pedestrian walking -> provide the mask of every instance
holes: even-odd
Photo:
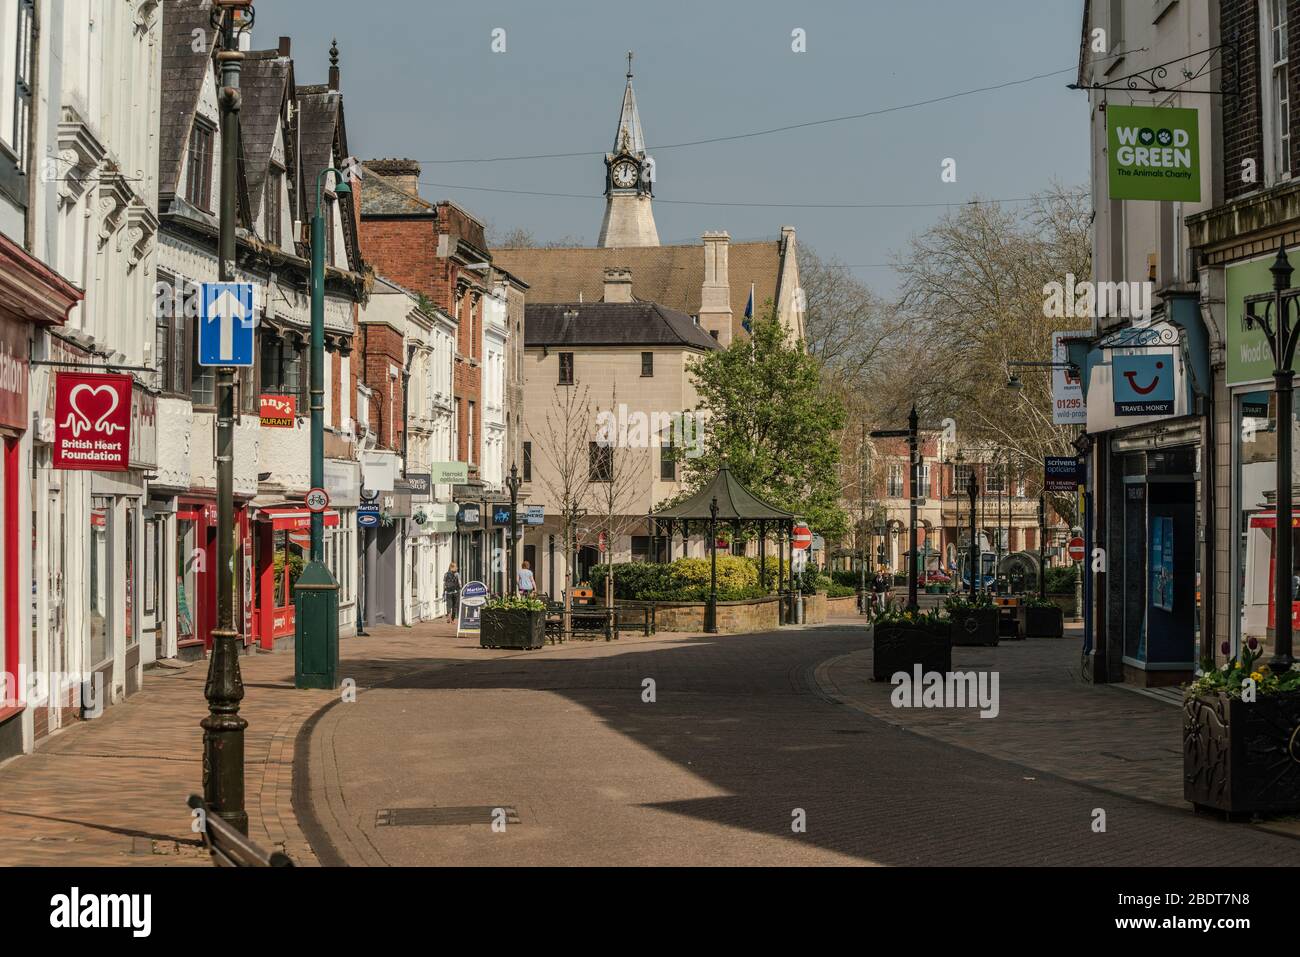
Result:
[[[872,586],[877,611],[882,612],[886,610],[888,603],[889,593],[892,587],[892,578],[887,572],[887,566],[881,565],[873,579]]]
[[[535,579],[528,560],[524,560],[517,576],[517,584],[519,593],[526,598],[531,597],[536,588]]]
[[[447,605],[447,621],[455,621],[458,613],[459,598],[462,586],[456,563],[451,562],[444,576],[443,587]]]

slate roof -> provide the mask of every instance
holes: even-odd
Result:
[[[493,261],[530,284],[528,303],[598,302],[604,295],[604,270],[609,267],[626,267],[632,270],[633,295],[640,300],[653,302],[688,315],[699,315],[705,262],[704,243],[630,248],[493,248]],[[775,300],[781,265],[781,241],[777,239],[765,242],[729,243],[728,272],[734,335],[741,334],[744,309],[754,283],[756,312],[761,310],[765,300]]]
[[[402,189],[391,179],[384,175],[383,168],[376,168],[377,164],[365,163],[363,167],[363,188],[361,192],[362,215],[417,215],[434,216],[437,212],[435,206],[416,195]]]
[[[592,302],[552,304],[531,302],[531,295],[525,306],[525,347],[551,346],[642,345],[678,346],[700,350],[720,349],[720,345],[689,316],[653,302],[608,303]],[[569,310],[577,311],[577,317],[568,320],[563,314]]]
[[[280,124],[285,96],[292,92],[292,59],[279,56],[278,50],[248,52],[241,68],[240,84],[242,101],[240,121],[241,138],[251,207],[250,220],[255,222],[260,213],[264,198],[263,186],[269,170],[270,158],[277,130]],[[289,154],[290,144],[286,142],[285,149]],[[292,170],[292,163],[286,163],[287,169]]]
[[[315,208],[317,180],[322,171],[334,164],[337,150],[337,162],[342,163],[348,154],[342,93],[323,85],[297,86],[297,122],[304,194],[305,215],[310,216]],[[362,268],[354,211],[354,193],[339,196],[341,223],[349,250],[349,260],[358,271]],[[359,189],[363,195],[367,191],[364,178]]]
[[[677,519],[710,519],[712,501],[716,496],[718,511],[716,516],[720,520],[792,520],[795,516],[791,513],[772,506],[758,498],[733,477],[725,460],[712,480],[691,497],[676,505],[654,512],[655,517]]]
[[[213,69],[213,55],[217,36],[210,23],[210,5],[208,0],[165,0],[162,23],[163,39],[161,82],[159,161],[159,192],[165,196],[175,194],[188,144],[192,123],[207,72]],[[207,41],[204,53],[196,53],[193,48],[195,30],[205,30]]]

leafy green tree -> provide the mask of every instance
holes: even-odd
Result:
[[[684,482],[692,494],[713,476],[725,458],[735,477],[755,494],[775,506],[795,512],[829,540],[836,540],[847,529],[847,517],[840,505],[839,444],[837,433],[845,424],[845,407],[834,391],[824,387],[821,363],[798,342],[791,342],[769,301],[754,322],[751,338],[737,337],[729,347],[703,355],[691,366],[700,399],[698,410],[704,414],[702,453],[693,458],[676,451],[684,466]]]

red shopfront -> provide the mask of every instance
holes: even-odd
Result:
[[[253,550],[256,557],[256,601],[252,616],[251,632],[263,650],[272,650],[276,641],[293,635],[295,631],[295,613],[293,585],[309,557],[311,511],[301,507],[259,508],[253,525],[254,535]],[[329,510],[324,513],[325,528],[337,528],[340,524],[338,511]]]
[[[191,653],[212,648],[212,631],[217,627],[216,583],[217,551],[217,507],[215,499],[182,495],[178,501],[176,517],[177,593],[177,645],[183,658],[187,648]],[[243,636],[246,647],[253,641],[253,545],[249,527],[248,507],[236,501],[234,513],[236,568],[235,583],[236,628]]]
[[[28,528],[29,541],[23,542],[23,530],[31,515],[23,516],[22,483],[32,481],[33,469],[22,448],[22,439],[29,426],[30,342],[32,327],[64,325],[69,311],[82,299],[83,292],[28,253],[11,239],[0,233],[0,519],[0,655],[0,675],[13,676],[0,691],[0,759],[22,751],[21,725],[15,718],[24,709],[23,689],[10,684],[18,676],[20,662],[36,668],[39,636],[25,620],[24,609],[31,607],[35,581],[22,579],[22,548],[32,549],[34,530]]]

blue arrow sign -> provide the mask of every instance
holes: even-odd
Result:
[[[254,310],[254,288],[252,283],[203,283],[202,288],[202,313],[199,324],[198,364],[203,366],[251,367],[254,363],[255,323]]]

